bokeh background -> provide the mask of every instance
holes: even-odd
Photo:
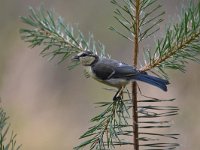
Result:
[[[0,0],[0,91],[1,103],[10,117],[9,121],[14,132],[18,134],[17,138],[17,142],[23,145],[22,150],[70,150],[81,141],[77,140],[81,134],[90,126],[89,119],[99,111],[94,108],[93,103],[105,100],[112,100],[112,94],[102,89],[106,86],[85,78],[81,66],[71,71],[67,71],[67,63],[60,64],[58,65],[56,60],[49,62],[47,58],[43,58],[39,56],[40,48],[36,48],[32,49],[28,48],[28,44],[23,42],[20,38],[19,29],[25,25],[20,22],[19,16],[27,15],[28,6],[39,7],[42,3],[46,8],[53,9],[64,18],[66,23],[78,24],[79,28],[86,34],[90,32],[94,33],[95,38],[105,44],[107,50],[113,58],[125,61],[127,63],[131,63],[132,45],[125,40],[108,30],[108,26],[116,24],[112,14],[113,7],[108,0],[42,0]],[[158,96],[168,98],[177,98],[177,102],[173,103],[181,108],[179,115],[173,118],[174,122],[174,127],[167,132],[175,132],[182,133],[178,141],[182,146],[177,149],[186,150],[200,150],[200,145],[199,141],[200,137],[200,79],[200,66],[193,63],[187,64],[187,71],[185,74],[174,71],[169,72],[170,80],[169,92],[165,93],[153,87],[142,84],[142,89],[146,95]],[[166,12],[165,19],[167,20],[161,25],[178,21],[176,16],[180,13],[180,8],[185,5],[183,0],[160,0]],[[123,148],[118,149],[123,150]]]

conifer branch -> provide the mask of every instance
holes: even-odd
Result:
[[[159,66],[165,61],[178,53],[182,53],[180,52],[185,50],[184,49],[188,47],[195,41],[199,39],[200,35],[200,30],[198,33],[194,33],[189,37],[184,39],[179,43],[178,44],[171,47],[166,54],[158,58],[156,58],[153,60],[151,60],[151,64],[149,64],[145,66],[142,68],[139,69],[142,71],[147,71]],[[194,58],[194,56],[192,60],[192,56],[190,60],[199,61],[198,58]],[[189,50],[188,48],[187,50]],[[178,69],[177,67],[176,69]],[[199,52],[200,54],[200,51]]]
[[[174,142],[179,134],[174,134],[156,133],[145,131],[148,129],[161,129],[171,127],[171,120],[164,120],[163,117],[170,117],[178,114],[178,107],[168,105],[166,104],[171,103],[176,99],[162,100],[157,98],[139,99],[138,96],[139,95],[136,82],[134,82],[132,86],[132,93],[124,92],[128,97],[128,99],[110,102],[101,102],[99,103],[103,110],[102,112],[91,120],[94,125],[79,138],[86,140],[74,149],[90,148],[90,150],[95,149],[111,149],[118,145],[122,146],[133,145],[135,150],[139,150],[140,147],[144,147],[144,149],[174,149],[180,145]],[[21,29],[22,38],[33,47],[43,45],[44,47],[41,53],[43,56],[50,55],[52,59],[56,56],[61,56],[61,62],[67,59],[73,54],[84,50],[88,50],[98,54],[101,57],[110,57],[105,54],[105,48],[103,44],[94,41],[93,35],[89,33],[89,38],[85,38],[82,33],[77,28],[76,30],[70,25],[65,25],[60,17],[56,18],[53,12],[46,11],[42,8],[35,10],[30,7],[30,15],[27,17],[21,17],[22,21],[35,29]],[[200,62],[198,56],[200,53],[200,3],[196,6],[191,5],[188,10],[184,14],[179,23],[173,26],[168,27],[166,34],[163,39],[157,41],[155,51],[145,51],[145,63],[144,67],[140,68],[140,71],[153,71],[153,69],[157,70],[162,75],[166,76],[165,70],[166,68],[184,71],[185,65],[189,60]],[[159,0],[110,0],[116,7],[114,12],[116,21],[122,26],[125,32],[112,27],[109,28],[119,35],[133,43],[134,42],[133,66],[137,68],[140,45],[143,40],[149,37],[159,30],[158,24],[163,21],[163,16],[165,12],[161,10],[161,5],[158,4]],[[121,140],[124,138],[122,137],[132,137],[134,138],[133,142]],[[133,124],[129,124],[130,120],[128,119],[133,119]],[[167,142],[162,140],[163,138],[171,141]],[[132,109],[132,114],[130,118],[129,113]],[[74,64],[73,67],[77,65],[78,64]],[[162,118],[162,121],[158,120]],[[150,121],[144,119],[150,119]]]
[[[47,11],[42,7],[41,6],[38,10],[34,10],[31,6],[29,9],[30,13],[30,15],[26,17],[21,17],[22,22],[32,27],[34,29],[20,29],[20,32],[22,36],[22,39],[26,42],[30,43],[30,47],[35,48],[33,47],[43,45],[43,49],[40,53],[44,56],[50,55],[52,59],[57,56],[61,56],[60,62],[62,62],[73,55],[74,54],[84,50],[93,52],[101,57],[109,57],[109,56],[105,54],[105,47],[102,43],[98,42],[95,41],[93,35],[89,33],[89,38],[86,38],[80,30],[78,29],[75,30],[70,24],[66,25],[61,17],[56,18],[54,12],[52,11]]]
[[[120,136],[124,135],[128,135],[123,131],[128,127],[129,127],[128,122],[127,120],[130,118],[127,107],[128,101],[118,100],[120,101],[106,102],[102,102],[96,103],[102,108],[106,108],[103,112],[91,119],[91,122],[96,124],[95,125],[87,130],[80,138],[81,139],[85,138],[89,138],[89,139],[85,141],[78,146],[73,149],[78,150],[89,146],[89,150],[96,149],[102,150],[107,149],[111,149],[115,147],[117,145],[127,145],[127,143],[131,144],[130,143],[121,139]]]
[[[146,61],[148,61],[145,66],[140,69],[142,71],[147,71],[153,69],[157,69],[161,74],[166,75],[166,74],[163,70],[166,68],[174,69],[178,70],[185,71],[185,64],[190,60],[197,62],[200,62],[200,60],[198,57],[200,54],[200,2],[195,7],[192,3],[188,10],[182,16],[181,22],[173,26],[168,28],[165,37],[162,39],[157,41],[155,50],[153,54],[152,54],[147,51],[146,52]]]
[[[159,118],[177,115],[178,113],[178,108],[173,106],[163,106],[163,107],[158,104],[158,106],[154,105],[146,106],[145,103],[161,103],[173,101],[174,100],[162,100],[154,98],[150,100],[138,100],[137,83],[133,81],[132,88],[132,106],[129,108],[132,109],[133,131],[128,132],[130,137],[132,134],[133,140],[133,146],[135,150],[139,150],[141,146],[147,149],[155,149],[159,148],[166,149],[174,149],[180,145],[175,142],[162,142],[159,137],[162,137],[176,139],[179,134],[160,134],[145,132],[141,132],[140,130],[148,129],[152,130],[156,128],[167,128],[171,127],[170,121],[158,121],[157,118]],[[116,19],[124,28],[127,32],[131,33],[131,36],[120,31],[115,28],[110,28],[116,33],[134,43],[134,47],[133,49],[134,53],[133,58],[133,64],[137,69],[138,55],[140,50],[139,46],[144,39],[148,38],[152,35],[159,30],[158,24],[164,20],[162,18],[165,12],[161,10],[161,5],[159,5],[157,0],[125,0],[122,2],[119,0],[111,0],[117,7],[115,12],[116,16],[117,14]],[[142,120],[147,118],[152,120],[151,122]],[[125,20],[124,14],[128,13],[129,18],[127,16]],[[144,102],[144,105],[141,105],[141,102]]]

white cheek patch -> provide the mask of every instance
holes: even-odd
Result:
[[[93,63],[95,59],[94,57],[84,57],[80,59],[81,63],[84,65],[89,65]]]

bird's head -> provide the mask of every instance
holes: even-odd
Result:
[[[97,60],[98,62],[98,56],[93,53],[94,52],[88,51],[85,51],[81,52],[76,55],[71,59],[75,61],[80,61],[80,63],[84,66],[90,66],[96,62]]]

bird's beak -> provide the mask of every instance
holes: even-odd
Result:
[[[75,55],[77,56],[73,56],[71,60],[74,61],[79,61],[79,56]]]

